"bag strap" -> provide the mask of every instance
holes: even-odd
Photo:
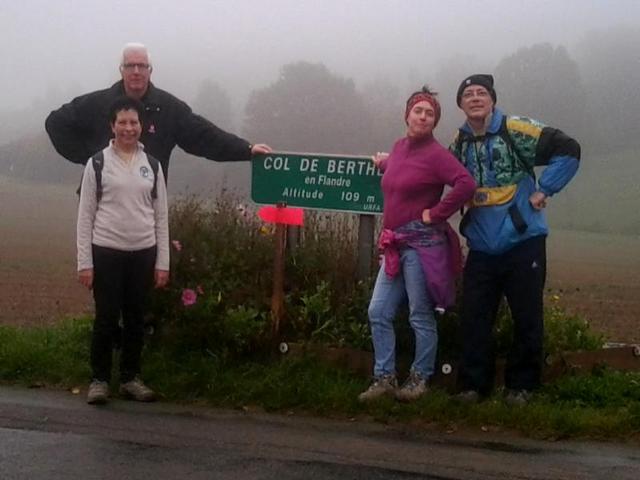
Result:
[[[154,200],[157,198],[157,187],[158,173],[160,166],[159,161],[154,157],[147,153],[148,160],[153,172],[154,177],[152,190],[151,195]]]
[[[102,184],[102,172],[104,164],[104,155],[102,150],[91,157],[92,164],[95,172],[96,186],[96,201],[99,202],[101,201],[103,191]]]

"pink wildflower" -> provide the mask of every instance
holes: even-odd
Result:
[[[190,306],[195,304],[197,300],[197,293],[192,289],[183,289],[181,299],[184,306]]]
[[[182,246],[180,241],[178,240],[174,240],[171,242],[176,251],[180,252],[182,250]]]

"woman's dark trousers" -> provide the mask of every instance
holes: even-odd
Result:
[[[153,283],[156,257],[156,247],[135,251],[123,251],[92,245],[94,268],[93,291],[95,303],[95,317],[91,347],[91,365],[94,379],[109,382],[111,377],[113,337],[121,315],[123,323],[121,345],[120,370],[121,382],[131,381],[140,371],[140,361],[144,337],[144,315],[148,296]]]

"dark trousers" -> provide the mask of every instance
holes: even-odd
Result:
[[[140,371],[140,359],[143,346],[144,332],[144,314],[148,296],[153,283],[156,257],[156,247],[135,251],[123,251],[92,245],[94,268],[94,276],[93,291],[95,303],[95,317],[91,347],[91,365],[94,379],[110,382],[114,336],[121,316],[123,323],[121,343],[120,374],[121,382],[131,381]]]
[[[490,255],[477,251],[470,252],[464,268],[461,326],[463,353],[458,385],[463,390],[474,390],[486,396],[492,391],[495,374],[495,358],[493,328],[500,302],[504,294],[510,308],[513,321],[513,340],[507,359],[505,371],[505,386],[510,389],[534,390],[540,385],[543,360],[543,293],[546,274],[546,236],[539,236],[527,240],[501,255]]]

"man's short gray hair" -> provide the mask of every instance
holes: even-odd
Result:
[[[122,50],[120,66],[123,66],[125,62],[125,56],[128,52],[133,51],[141,51],[145,53],[147,57],[149,65],[152,65],[151,57],[146,46],[142,43],[138,42],[130,42],[125,44]]]

